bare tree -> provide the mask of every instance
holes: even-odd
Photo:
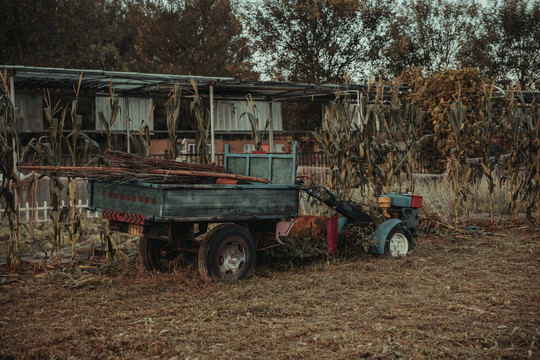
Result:
[[[130,5],[129,13],[130,21],[136,28],[135,48],[139,58],[148,70],[164,71],[183,74],[233,76],[248,78],[258,77],[252,70],[250,59],[251,53],[240,22],[237,16],[237,10],[229,0],[206,0],[164,1],[140,0]]]
[[[395,18],[387,33],[389,40],[387,45],[383,52],[383,56],[387,62],[386,67],[391,74],[398,75],[406,69],[413,67],[420,67],[429,72],[437,71],[447,68],[458,68],[457,55],[463,45],[463,40],[467,35],[475,30],[479,21],[479,6],[475,1],[465,0],[405,0],[397,9]]]
[[[7,64],[15,64],[35,66],[69,67],[90,69],[123,70],[128,69],[129,55],[131,50],[130,29],[125,24],[125,8],[120,0],[89,0],[85,1],[71,0],[22,0],[16,1],[0,0],[0,6],[2,10],[3,24],[0,34],[0,62]]]
[[[467,41],[459,56],[462,65],[478,68],[483,74],[501,83],[505,83],[517,81],[525,88],[538,89],[540,85],[540,0],[491,0],[489,7],[485,8],[482,17],[482,26],[467,36]]]
[[[359,0],[343,1],[321,0],[267,0],[257,4],[251,11],[249,24],[256,51],[256,57],[261,60],[264,69],[271,77],[284,80],[316,82],[331,82],[343,80],[344,72],[350,73],[353,78],[358,77],[356,72],[370,54],[370,50],[378,37],[379,29],[385,25],[383,20],[388,18],[389,8],[377,5],[373,1]]]

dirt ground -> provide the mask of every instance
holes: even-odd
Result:
[[[15,275],[5,271],[0,274],[0,359],[357,359],[361,358],[380,359],[464,358],[487,359],[540,358],[540,234],[528,226],[472,234],[449,233],[442,236],[422,236],[413,254],[406,258],[393,259],[368,255],[290,266],[285,261],[260,263],[252,279],[233,284],[206,284],[201,281],[194,264],[168,275],[143,271],[134,259],[127,265],[99,265],[82,263],[74,270],[52,269]]]

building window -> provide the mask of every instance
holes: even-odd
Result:
[[[277,153],[283,153],[284,144],[274,144],[274,152]]]
[[[250,153],[254,151],[255,151],[255,145],[253,144],[244,144],[244,153]]]

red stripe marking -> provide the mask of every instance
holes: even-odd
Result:
[[[111,220],[124,222],[138,224],[143,225],[145,220],[145,216],[141,214],[136,214],[114,210],[103,210],[102,214],[104,218]]]

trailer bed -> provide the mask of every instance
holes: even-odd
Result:
[[[143,215],[147,220],[160,221],[220,221],[267,220],[276,220],[298,216],[298,186],[273,184],[219,185],[221,184],[157,184],[140,182],[126,183],[117,182],[89,180],[89,209],[97,211],[105,209]]]
[[[88,184],[89,202],[89,210],[114,212],[116,218],[121,213],[121,221],[139,223],[143,220],[148,221],[207,222],[229,222],[253,220],[279,220],[298,216],[298,208],[300,185],[296,183],[297,155],[297,144],[295,143],[291,154],[230,154],[230,147],[226,144],[224,162],[227,173],[268,179],[269,184],[257,183],[235,184],[164,184],[135,181],[131,182],[90,179]]]

